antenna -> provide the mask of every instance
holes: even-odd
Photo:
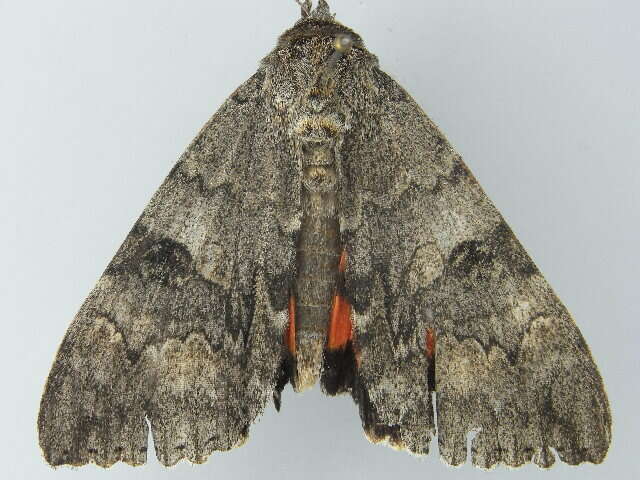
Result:
[[[295,1],[301,8],[301,16],[304,18],[308,17],[312,14],[313,5],[311,0],[295,0]]]

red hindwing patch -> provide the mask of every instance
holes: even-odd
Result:
[[[295,298],[292,294],[289,299],[288,308],[289,318],[289,322],[288,327],[285,333],[285,343],[292,354],[295,355],[296,351],[296,332],[295,328],[296,308],[296,302]]]
[[[435,354],[436,344],[436,336],[435,331],[431,328],[426,329],[426,354],[428,358],[433,359]]]
[[[351,339],[352,335],[351,306],[349,302],[341,295],[335,295],[333,302],[329,324],[328,341],[327,346],[329,350],[334,350],[344,348]]]
[[[352,338],[351,305],[345,297],[337,293],[334,298],[330,316],[328,336],[327,347],[330,351],[344,348]],[[338,268],[340,273],[344,273],[346,269],[346,251],[343,251],[341,255]]]

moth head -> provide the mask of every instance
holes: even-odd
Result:
[[[330,8],[325,0],[320,0],[315,9],[312,8],[312,2],[309,0],[295,0],[301,7],[301,18],[297,21],[293,27],[283,33],[279,40],[277,48],[283,48],[299,42],[315,38],[323,38],[328,39],[332,42],[335,49],[342,53],[346,53],[350,50],[352,46],[362,46],[362,40],[359,35],[354,32],[349,28],[343,25],[335,19],[335,15],[331,13]]]
[[[330,100],[338,90],[346,92],[345,87],[350,85],[353,94],[355,86],[365,84],[355,77],[365,75],[371,66],[377,65],[377,58],[366,49],[360,35],[336,20],[325,2],[320,2],[314,10],[307,6],[312,2],[300,1],[303,13],[301,18],[289,29],[281,35],[274,50],[262,60],[262,66],[267,71],[269,88],[277,110],[285,112],[298,103],[310,109],[308,114],[312,115],[321,110],[336,110],[335,106],[329,106]]]

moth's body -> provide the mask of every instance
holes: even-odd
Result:
[[[311,14],[309,0],[303,2],[303,18],[283,34],[256,74],[235,91],[196,137],[151,201],[73,321],[61,345],[43,395],[38,423],[40,444],[51,465],[96,463],[107,467],[120,460],[135,465],[144,464],[150,427],[159,461],[170,466],[184,458],[200,464],[212,453],[242,445],[252,424],[272,398],[279,409],[280,393],[288,382],[301,391],[319,381],[325,394],[350,393],[357,404],[366,436],[423,456],[437,433],[440,458],[454,466],[467,460],[467,432],[479,431],[471,445],[473,463],[486,469],[500,463],[515,467],[531,461],[546,469],[556,461],[552,449],[567,463],[602,462],[611,439],[611,418],[602,380],[586,344],[572,318],[451,145],[405,90],[385,73],[357,34],[336,21],[323,0]]]
[[[334,77],[337,62],[351,50],[353,41],[349,35],[342,34],[335,38],[334,48],[325,59],[320,58],[308,79],[304,95],[299,103],[290,105],[289,117],[292,118],[291,138],[299,153],[301,183],[300,190],[300,204],[301,219],[297,243],[297,272],[292,293],[294,305],[293,318],[295,334],[295,372],[291,381],[297,391],[302,391],[314,385],[320,375],[325,351],[330,340],[329,323],[332,305],[335,309],[341,252],[339,199],[338,188],[343,183],[339,177],[341,169],[337,163],[336,148],[343,143],[344,127],[344,107],[341,103],[339,89]],[[298,35],[309,35],[309,31],[301,30]]]

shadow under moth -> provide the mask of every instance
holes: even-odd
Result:
[[[119,460],[135,466],[146,462],[149,427],[160,463],[170,466],[184,459],[201,464],[215,451],[225,451],[245,443],[251,425],[271,400],[280,408],[280,393],[288,382],[299,392],[319,382],[327,395],[349,393],[357,403],[367,438],[420,455],[427,454],[433,436],[437,436],[440,457],[451,466],[467,460],[467,433],[478,431],[470,446],[473,464],[486,469],[501,463],[513,467],[532,462],[546,469],[558,458],[568,464],[603,461],[611,439],[611,418],[603,383],[586,344],[574,321],[449,142],[401,86],[384,73],[357,33],[337,22],[324,0],[315,8],[306,0],[298,23],[281,35],[274,50],[261,62],[259,70],[230,96],[192,142],[149,203],[73,321],[64,337],[46,384],[38,417],[39,443],[50,465],[95,463],[106,468]]]

